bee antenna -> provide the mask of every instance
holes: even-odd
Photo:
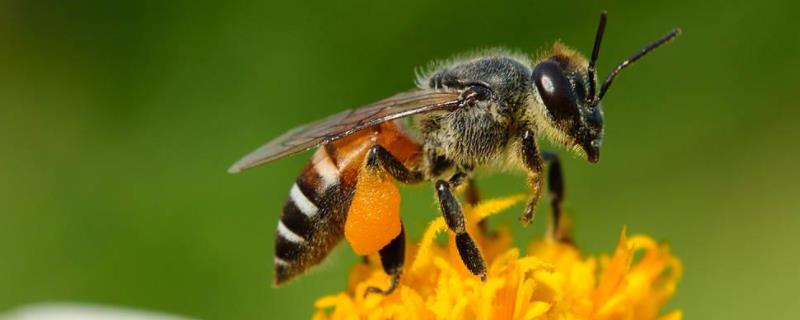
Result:
[[[600,100],[596,95],[596,81],[595,77],[596,69],[596,64],[599,54],[600,47],[607,21],[607,11],[602,11],[600,15],[600,20],[595,37],[594,44],[588,68],[589,86],[589,91],[587,97],[587,101],[590,106],[594,106]]]
[[[671,31],[662,37],[649,44],[616,66],[607,77],[600,90],[598,97],[595,101],[598,102],[603,99],[604,95],[608,90],[613,81],[622,69],[632,64],[650,52],[674,39],[681,34],[681,28],[676,28]]]

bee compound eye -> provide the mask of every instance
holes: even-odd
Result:
[[[575,100],[572,87],[564,72],[557,62],[551,60],[547,60],[536,65],[532,74],[532,79],[545,106],[556,121],[563,120],[572,119],[580,115]]]

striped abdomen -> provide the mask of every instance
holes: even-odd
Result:
[[[353,196],[358,171],[362,165],[366,152],[374,143],[373,135],[364,133],[344,139],[319,147],[310,162],[303,170],[290,190],[289,197],[283,209],[278,225],[275,241],[275,283],[279,284],[300,274],[310,267],[319,264],[342,238],[344,233],[344,225],[348,208]]]
[[[345,224],[361,170],[368,150],[376,144],[380,144],[405,161],[418,157],[419,149],[416,143],[398,129],[396,124],[388,122],[352,135],[323,146],[317,150],[292,187],[278,224],[275,243],[275,283],[280,284],[302,273],[310,267],[319,264],[343,237]]]

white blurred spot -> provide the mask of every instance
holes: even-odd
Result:
[[[0,320],[191,320],[189,318],[155,312],[106,306],[81,304],[59,303],[49,303],[24,306],[6,313],[0,314]]]

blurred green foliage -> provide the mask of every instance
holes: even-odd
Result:
[[[630,53],[675,26],[684,28],[684,36],[623,73],[605,100],[607,134],[601,162],[595,165],[567,156],[567,205],[577,221],[576,241],[591,253],[611,250],[621,226],[667,241],[686,264],[685,277],[671,306],[683,308],[689,319],[798,318],[800,299],[798,189],[798,100],[800,37],[796,1],[525,1],[509,2],[477,1],[316,2],[184,1],[0,1],[0,310],[38,301],[79,301],[153,309],[211,319],[306,318],[316,297],[342,289],[348,270],[357,259],[347,246],[340,246],[322,267],[280,289],[271,288],[272,244],[277,217],[295,175],[307,160],[308,153],[234,176],[225,173],[227,166],[250,149],[291,127],[410,88],[415,66],[477,48],[505,46],[533,54],[559,39],[585,53],[590,49],[599,10],[608,9],[610,18],[600,61],[601,75]],[[404,189],[403,211],[411,238],[417,238],[424,223],[437,216],[430,185]],[[478,181],[484,193],[491,197],[526,190],[523,176],[483,174]],[[521,244],[543,232],[544,218],[528,230],[517,226],[518,207],[497,220],[513,224]]]

